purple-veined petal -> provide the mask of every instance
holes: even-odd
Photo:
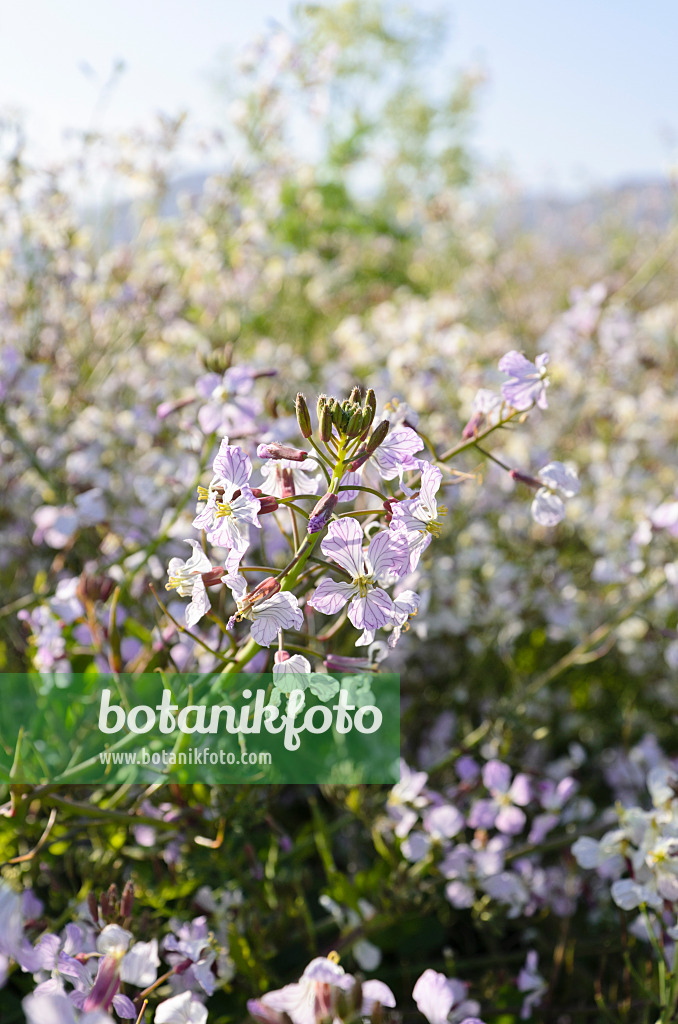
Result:
[[[356,519],[348,517],[331,522],[328,528],[327,534],[321,543],[321,550],[327,557],[331,558],[349,573],[353,579],[364,574],[364,562],[362,548],[364,538],[361,526]]]
[[[318,584],[313,594],[307,601],[308,606],[328,615],[332,615],[339,611],[356,592],[356,586],[345,582],[337,582],[326,576]]]
[[[219,452],[215,458],[213,466],[214,472],[224,481],[232,485],[233,490],[242,489],[249,481],[252,471],[251,460],[238,446],[230,446],[227,442],[227,438],[221,441]]]
[[[390,621],[392,610],[392,600],[386,592],[376,586],[368,592],[365,597],[354,596],[349,606],[348,617],[352,624],[359,629],[377,629],[382,627]]]
[[[365,559],[368,568],[376,580],[386,585],[396,581],[407,570],[409,562],[409,547],[406,537],[399,531],[381,531],[372,537]]]

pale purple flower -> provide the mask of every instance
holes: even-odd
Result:
[[[518,976],[517,983],[518,990],[527,994],[523,1002],[521,1010],[521,1019],[526,1020],[532,1016],[533,1009],[539,1006],[548,987],[546,981],[538,972],[538,956],[536,950],[530,950],[527,955],[525,966],[521,970]]]
[[[656,529],[666,529],[673,537],[678,537],[678,500],[666,502],[658,506],[651,515],[650,519],[652,526]]]
[[[359,522],[352,518],[343,518],[331,523],[321,545],[322,553],[336,562],[350,575],[351,582],[336,582],[329,577],[322,578],[307,605],[325,614],[333,615],[349,601],[348,618],[359,629],[375,630],[390,622],[394,602],[378,584],[389,585],[397,580],[405,570],[408,558],[408,550],[405,538],[401,535],[385,531],[377,533],[372,539],[367,550],[363,550],[363,534]]]
[[[294,1024],[316,1024],[319,1020],[328,1016],[332,1007],[332,991],[335,987],[345,991],[353,987],[354,979],[332,960],[325,957],[318,957],[311,961],[304,971],[299,981],[265,994],[257,1001],[266,1009],[288,1014]],[[248,1004],[251,1013],[259,1017],[255,1006]]]
[[[429,804],[428,798],[422,793],[428,778],[427,772],[414,772],[402,758],[400,764],[400,781],[394,785],[389,794],[386,807],[389,818],[396,823],[395,828],[395,834],[400,838],[405,838],[418,820],[418,811]]]
[[[430,1024],[455,1024],[464,1020],[470,1014],[476,1014],[479,1009],[479,1003],[466,999],[468,986],[459,980],[447,977],[441,973],[427,968],[415,984],[412,994],[418,1009]]]
[[[175,589],[180,596],[192,598],[186,608],[185,615],[186,626],[190,628],[209,612],[211,606],[203,578],[203,574],[211,572],[213,568],[209,558],[204,552],[200,543],[194,540],[189,539],[184,541],[193,547],[193,553],[187,561],[176,557],[172,558],[168,565],[168,575],[169,579],[166,585],[167,590]]]
[[[423,827],[432,839],[440,841],[446,839],[453,838],[465,827],[465,819],[463,814],[455,807],[450,804],[441,804],[426,811],[423,817]]]
[[[390,432],[372,455],[370,461],[374,463],[381,477],[385,480],[391,480],[397,477],[402,481],[404,470],[416,470],[418,465],[415,454],[423,449],[424,443],[418,434],[411,427],[402,426]]]
[[[199,395],[208,401],[198,410],[198,422],[202,431],[206,434],[217,433],[249,433],[255,428],[255,419],[260,409],[260,403],[248,397],[252,389],[254,373],[251,369],[236,366],[228,368],[223,375],[212,373],[207,374],[197,380],[196,389]]]
[[[538,798],[545,813],[537,815],[533,820],[527,840],[532,843],[540,843],[545,837],[559,822],[559,813],[564,805],[577,790],[579,785],[572,777],[565,777],[557,783],[550,779],[540,781],[538,785]]]
[[[531,798],[529,779],[525,774],[519,774],[512,780],[509,766],[497,760],[491,760],[486,763],[483,769],[483,782],[491,795],[491,799],[477,800],[472,807],[469,817],[469,825],[473,828],[489,828],[493,826],[503,833],[510,835],[515,835],[522,831],[527,818],[521,808],[527,805]]]
[[[189,992],[187,991],[163,1001],[156,1009],[154,1017],[155,1024],[206,1024],[208,1017],[208,1012],[205,1006]]]
[[[546,368],[550,357],[545,353],[538,356],[533,364],[520,352],[513,350],[502,357],[498,365],[500,371],[509,375],[510,379],[502,385],[502,393],[504,400],[516,410],[524,411],[536,404],[541,409],[547,409],[546,390],[548,383]]]
[[[414,571],[422,554],[430,544],[433,536],[439,536],[442,526],[440,519],[448,514],[444,506],[438,507],[436,495],[442,481],[442,471],[438,467],[424,461],[422,465],[420,492],[413,497],[399,502],[393,506],[390,529],[395,532],[402,532],[406,534],[410,556],[409,571]]]
[[[228,623],[230,629],[236,620],[245,619],[251,621],[251,636],[259,645],[268,647],[277,640],[279,630],[300,629],[303,623],[303,613],[299,607],[296,596],[288,592],[281,591],[266,599],[252,602],[248,598],[246,580],[238,574],[229,574],[224,577],[224,582],[232,591],[238,610]]]
[[[175,934],[168,935],[163,942],[163,957],[171,966],[185,965],[179,974],[171,980],[180,983],[180,990],[199,987],[207,995],[212,995],[216,986],[216,980],[212,967],[216,959],[216,955],[210,944],[210,936],[206,917],[201,916],[188,923],[170,922]],[[192,966],[185,968],[187,960]]]
[[[203,529],[213,544],[244,552],[249,545],[249,525],[260,528],[258,517],[260,502],[253,494],[248,482],[252,472],[251,459],[238,447],[228,445],[228,438],[223,438],[213,465],[213,477],[207,489],[199,488],[199,497],[207,503],[197,514],[192,525],[197,529]]]
[[[77,1014],[71,1002],[61,993],[36,993],[29,994],[21,1003],[26,1017],[27,1024],[114,1024],[113,1018],[109,1014],[99,1010]]]
[[[565,505],[561,495],[565,497],[571,497],[579,493],[580,484],[575,470],[558,461],[554,461],[543,467],[537,474],[538,480],[542,485],[537,491],[531,507],[531,513],[534,520],[541,525],[548,527],[552,527],[558,524],[565,517]]]

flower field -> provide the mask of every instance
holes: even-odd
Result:
[[[0,141],[0,1020],[5,1024],[168,1024],[418,1022],[667,1023],[678,1019],[678,232],[604,218],[582,227],[575,247],[539,230],[500,229],[501,189],[490,189],[473,157],[471,118],[477,83],[469,74],[432,96],[426,85],[438,23],[351,3],[305,11],[291,37],[276,27],[247,51],[229,82],[228,119],[211,134],[165,117],[152,135],[81,138],[69,162],[50,168],[33,164],[19,125],[4,123]],[[162,777],[70,785],[48,773],[47,746],[28,729],[10,735],[9,708],[39,711],[52,743],[68,749],[67,778],[82,762],[77,710],[57,695],[73,673],[93,700],[99,675],[117,679],[124,712],[135,706],[135,679],[156,677],[185,705],[194,700],[182,680],[208,677],[220,701],[263,677],[275,715],[300,691],[296,711],[310,733],[345,688],[363,724],[384,673],[400,676],[400,780],[366,785],[349,764],[327,781],[224,784],[165,771]],[[188,152],[216,169],[197,192],[176,176]]]

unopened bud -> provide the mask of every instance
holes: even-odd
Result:
[[[332,421],[337,430],[341,432],[344,429],[343,424],[344,424],[345,412],[341,405],[336,400],[334,404],[331,408]]]
[[[120,914],[123,919],[131,917],[134,900],[134,887],[132,882],[128,881],[123,890],[120,907]]]
[[[111,916],[111,907],[106,893],[102,892],[99,899],[99,903],[101,910],[101,917],[107,921]]]
[[[93,891],[88,894],[87,900],[88,908],[93,921],[96,925],[99,920],[99,907],[97,899]]]
[[[320,424],[324,408],[328,405],[328,399],[326,395],[322,394],[318,397],[316,410],[317,414],[318,423]]]
[[[354,472],[361,467],[374,452],[384,440],[389,430],[389,421],[383,420],[377,426],[367,441],[361,445],[356,453],[356,457],[349,467],[350,471]]]
[[[301,434],[305,438],[311,437],[312,432],[312,427],[310,415],[306,401],[302,393],[298,393],[296,399],[296,412],[297,420]]]
[[[275,496],[265,495],[260,498],[260,507],[257,513],[260,515],[274,512],[278,510],[279,506],[278,500]]]
[[[351,415],[346,431],[347,435],[352,438],[359,436],[363,431],[363,413],[360,408]]]
[[[364,409],[362,415],[362,432],[367,431],[371,425],[374,419],[375,411],[373,408],[369,407]]]
[[[349,401],[352,403],[359,403],[361,400],[361,389],[359,385],[355,385],[352,390],[349,397]]]
[[[388,420],[382,420],[377,426],[367,441],[367,450],[370,455],[383,443],[388,433],[390,426]]]
[[[375,414],[377,406],[376,395],[373,389],[369,388],[366,395],[364,405],[366,410],[371,409],[373,418]]]
[[[92,602],[97,601],[106,602],[115,588],[115,582],[108,577],[100,575],[90,575],[83,573],[80,578],[77,590],[77,595],[83,603],[88,601]]]
[[[274,655],[274,664],[281,664],[290,659],[291,655],[287,651],[283,650],[277,650]]]
[[[264,459],[271,459],[278,460],[283,459],[298,462],[303,462],[309,457],[309,453],[303,450],[287,445],[274,442],[267,444],[259,444],[257,448],[257,457]]]
[[[322,413],[319,422],[319,434],[321,441],[328,442],[332,435],[333,419],[332,414],[328,406],[323,406]]]
[[[318,502],[312,511],[308,523],[308,533],[313,534],[319,532],[329,521],[335,508],[338,503],[338,495],[328,491]]]

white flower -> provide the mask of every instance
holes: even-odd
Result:
[[[614,901],[621,909],[628,911],[639,907],[644,904],[657,909],[662,906],[663,900],[655,891],[631,879],[619,879],[613,883],[611,889],[611,894]]]
[[[211,562],[203,550],[199,542],[194,540],[185,540],[194,548],[193,553],[189,559],[185,561],[176,557],[171,559],[168,565],[168,574],[169,580],[166,586],[167,590],[175,589],[181,597],[191,596],[191,601],[185,610],[185,618],[186,624],[189,628],[196,624],[210,609],[210,604],[202,574],[211,572],[212,568]]]
[[[192,525],[197,529],[203,529],[213,544],[244,552],[249,545],[249,525],[261,528],[257,517],[261,503],[253,494],[248,482],[252,472],[251,460],[239,447],[228,445],[228,438],[223,438],[213,465],[214,476],[207,489],[199,488],[199,498],[207,503],[197,514]]]
[[[420,463],[422,467],[420,492],[412,498],[401,501],[393,506],[393,517],[390,526],[391,530],[405,532],[410,553],[409,571],[414,571],[422,554],[431,542],[433,536],[439,536],[442,526],[439,519],[447,515],[447,510],[444,506],[438,507],[436,495],[442,480],[442,472],[438,467],[428,463]]]
[[[206,1024],[208,1012],[205,1006],[198,1000],[194,998],[191,992],[187,991],[166,1000],[159,1004],[156,1010],[154,1018],[155,1024]]]
[[[542,468],[536,476],[542,485],[537,492],[531,507],[531,513],[534,520],[541,525],[551,528],[561,522],[565,515],[565,505],[560,495],[571,497],[577,494],[580,489],[580,483],[575,470],[555,460]]]

